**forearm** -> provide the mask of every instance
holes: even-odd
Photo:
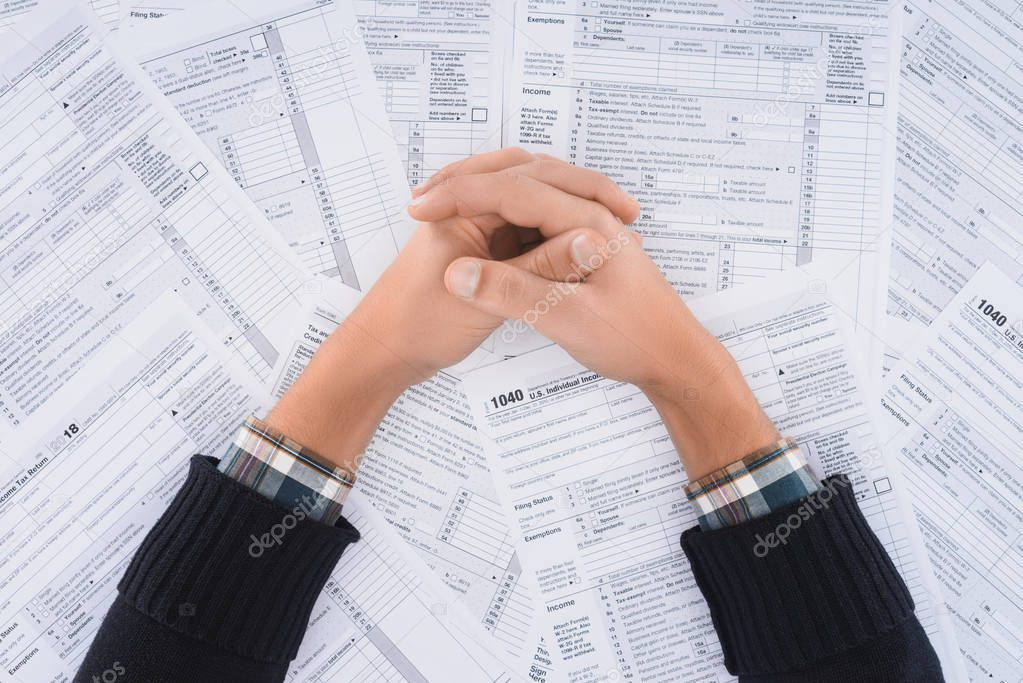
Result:
[[[358,532],[342,519],[333,525],[319,524],[300,510],[284,508],[218,471],[213,459],[195,456],[183,486],[140,545],[119,584],[117,597],[104,619],[74,680],[85,683],[118,663],[125,673],[117,680],[126,682],[157,683],[184,680],[215,683],[269,683],[283,680],[289,663],[297,653],[314,603],[345,548],[358,539]]]
[[[388,347],[385,341],[376,339],[358,320],[349,320],[342,324],[321,346],[301,376],[266,417],[265,423],[319,454],[337,467],[354,474],[364,451],[384,416],[401,393],[416,380],[418,370],[409,366]]]
[[[851,483],[844,476],[825,479],[820,489],[808,498],[760,517],[710,532],[693,527],[682,535],[682,546],[690,562],[696,581],[707,601],[729,670],[745,682],[808,683],[819,681],[889,683],[929,683],[943,680],[939,660],[916,618],[912,598],[896,567],[858,508]]]
[[[180,681],[182,662],[188,661],[188,680],[206,681],[273,682],[282,680],[304,634],[312,605],[346,546],[358,539],[358,533],[340,515],[341,505],[356,475],[359,459],[383,416],[407,381],[385,349],[372,345],[356,326],[343,325],[323,345],[304,374],[264,421],[247,420],[219,466],[211,459],[194,457],[186,482],[141,545],[118,586],[118,596],[104,620],[76,679],[84,682],[117,664],[125,671],[123,681]]]
[[[759,405],[732,357],[703,329],[690,329],[678,345],[690,362],[678,372],[669,373],[646,391],[662,416],[691,482],[686,491],[697,510],[701,525],[684,533],[682,544],[711,611],[729,669],[743,681],[803,682],[820,681],[942,681],[937,657],[914,614],[913,600],[899,573],[859,509],[849,480],[841,476],[818,482],[795,441],[783,439]]]
[[[665,319],[661,333],[665,339],[652,347],[660,353],[654,364],[656,371],[641,387],[660,414],[690,480],[695,480],[779,439],[779,432],[761,408],[732,356],[695,318],[686,308],[682,307]]]

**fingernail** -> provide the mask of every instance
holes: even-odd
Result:
[[[476,261],[464,261],[454,265],[450,273],[449,279],[453,293],[462,298],[467,299],[472,299],[478,286],[481,269],[479,265]]]
[[[583,267],[592,270],[595,268],[594,262],[599,255],[596,245],[593,242],[586,234],[581,234],[572,240],[571,245],[572,257],[577,266]]]
[[[411,197],[417,197],[423,194],[427,186],[426,183],[422,183],[411,188]]]

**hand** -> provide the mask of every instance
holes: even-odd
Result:
[[[504,261],[483,254],[484,248],[443,259],[445,284],[451,296],[442,305],[457,307],[457,314],[474,313],[473,320],[486,320],[488,333],[503,319],[524,320],[566,348],[580,362],[605,376],[649,388],[680,379],[678,336],[697,336],[703,354],[689,362],[715,362],[729,356],[694,319],[685,304],[643,251],[639,235],[629,232],[611,210],[620,191],[607,177],[548,158],[502,168],[498,164],[518,159],[519,150],[504,150],[499,153],[470,158],[440,172],[418,190],[411,214],[429,220],[472,219],[537,226],[544,236],[556,237],[560,231],[580,230],[594,241],[574,257],[586,267],[576,268],[567,259],[546,261],[548,256],[567,256],[568,250],[551,249],[555,242],[548,242],[543,249]],[[621,201],[617,205],[631,222],[639,209]],[[545,169],[549,185],[536,181],[537,168]],[[577,194],[559,192],[554,186],[569,187]],[[483,224],[471,233],[486,233],[490,227]],[[580,198],[601,196],[605,204]],[[547,300],[552,293],[557,304]]]
[[[465,358],[505,319],[447,292],[444,273],[453,260],[464,257],[487,262],[505,260],[514,267],[556,281],[580,271],[607,235],[638,216],[639,205],[605,176],[513,148],[466,159],[441,171],[422,188],[409,208],[410,215],[424,221],[392,264],[333,335],[321,347],[304,373],[267,418],[270,425],[329,459],[354,470],[353,460],[364,448],[392,403],[404,389]],[[449,280],[447,285],[462,293],[475,287],[471,265],[463,278]]]
[[[583,259],[585,279],[566,286],[565,264],[550,263],[544,268],[524,268],[515,260],[500,262],[473,255],[455,260],[448,268],[444,278],[449,291],[480,311],[493,317],[523,321],[566,349],[580,363],[607,377],[633,383],[646,393],[662,415],[691,478],[697,478],[777,439],[779,434],[759,406],[732,357],[698,321],[642,249],[639,237],[595,210],[591,215],[549,217],[573,225],[590,225],[597,233],[596,250]],[[438,197],[428,206],[433,219],[459,212],[464,207]],[[446,181],[471,189],[484,182],[464,167]],[[500,205],[505,212],[530,210],[507,201]]]
[[[605,176],[549,158],[539,158],[520,149],[511,148],[462,160],[442,170],[416,191],[408,212],[424,223],[345,323],[359,327],[392,353],[406,384],[415,384],[467,357],[503,322],[504,318],[467,303],[462,297],[449,295],[443,277],[448,266],[459,257],[497,261],[514,258],[513,265],[556,281],[573,273],[573,253],[588,260],[602,234],[611,235],[638,216],[639,205]],[[453,280],[448,284],[460,291],[472,286],[474,276],[470,268],[461,280]]]

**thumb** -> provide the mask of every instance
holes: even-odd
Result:
[[[445,285],[450,293],[486,313],[505,319],[522,319],[532,326],[540,316],[554,310],[553,302],[562,302],[579,284],[556,282],[545,279],[529,271],[506,262],[469,258],[460,258],[449,265],[445,273]]]
[[[547,280],[564,282],[577,283],[602,266],[606,260],[606,240],[595,231],[584,228],[580,228],[557,235],[544,241],[533,249],[506,261],[510,265],[524,269]]]

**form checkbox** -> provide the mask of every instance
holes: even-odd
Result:
[[[207,167],[201,162],[200,162],[191,167],[189,171],[193,178],[198,181],[207,175],[208,171]]]
[[[473,107],[471,111],[471,122],[488,122],[488,109],[485,107]]]
[[[884,92],[871,91],[868,95],[868,106],[884,106]]]
[[[260,33],[249,37],[253,50],[258,52],[267,48],[267,44],[265,36],[263,33]]]
[[[891,491],[892,487],[889,478],[885,477],[884,478],[878,479],[874,481],[874,485],[875,491],[879,494],[885,493]]]

